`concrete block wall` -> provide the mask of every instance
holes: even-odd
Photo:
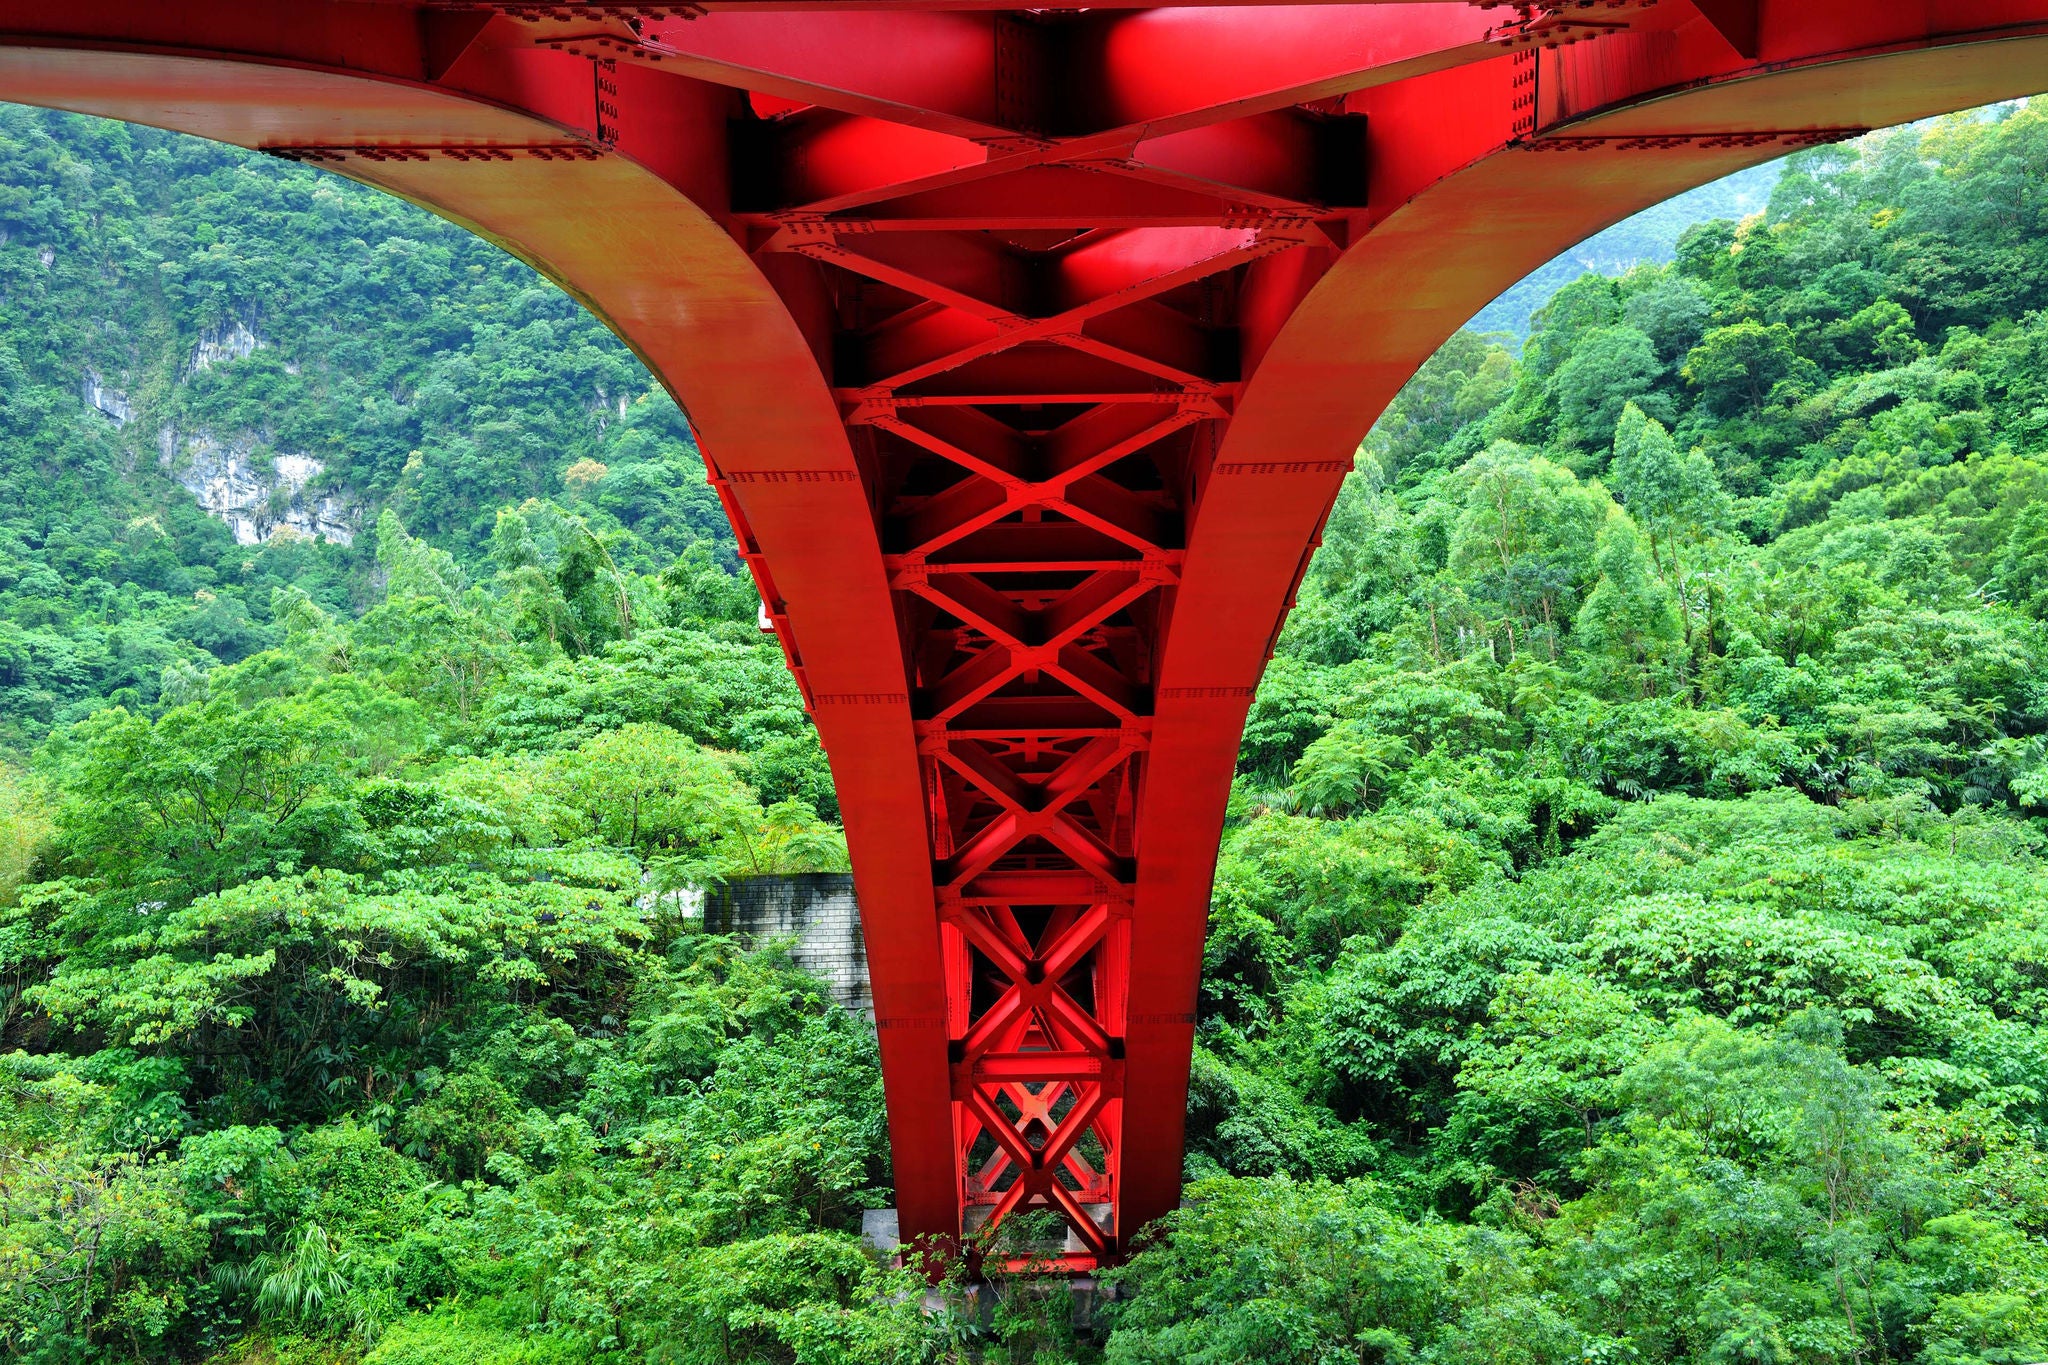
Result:
[[[809,874],[790,877],[772,877],[737,880],[705,896],[704,927],[711,932],[737,934],[759,941],[777,938],[795,939],[794,961],[827,983],[836,1002],[850,1011],[871,1018],[873,1011],[866,958],[852,876],[844,874]]]

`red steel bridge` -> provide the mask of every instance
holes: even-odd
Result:
[[[0,97],[174,128],[322,166],[419,203],[496,241],[561,283],[629,343],[686,407],[772,622],[828,750],[846,814],[870,957],[903,1235],[944,1245],[1023,1208],[1057,1210],[1076,1268],[1113,1256],[1179,1197],[1185,1098],[1208,894],[1238,739],[1253,690],[1354,449],[1377,414],[1435,347],[1496,293],[1576,240],[1672,194],[1802,146],[2048,88],[2048,0],[1505,0],[1008,8],[994,0],[716,0],[647,4],[505,0],[0,0]]]

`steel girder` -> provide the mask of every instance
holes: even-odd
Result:
[[[1676,192],[1803,145],[2048,87],[2048,0],[1583,0],[1010,8],[983,0],[723,0],[646,4],[524,0],[149,0],[0,1],[0,97],[174,127],[327,167],[419,202],[501,243],[562,283],[631,344],[687,408],[771,621],[831,755],[853,850],[876,1002],[902,1232],[945,1246],[1024,1207],[1057,1211],[1076,1267],[1120,1254],[1137,1228],[1175,1205],[1207,898],[1236,748],[1252,693],[1358,439],[1440,341],[1503,287],[1578,239]]]

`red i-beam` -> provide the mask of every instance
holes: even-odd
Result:
[[[835,768],[862,898],[903,1234],[948,1246],[1025,1208],[1060,1214],[1075,1267],[1113,1257],[1178,1198],[1186,1089],[1209,886],[1238,739],[1254,686],[1356,444],[1392,394],[1443,339],[1495,293],[1572,242],[1668,195],[1803,145],[2048,87],[2048,0],[1572,0],[1008,9],[982,0],[709,0],[685,5],[506,0],[72,0],[0,0],[0,97],[169,126],[319,164],[417,201],[496,240],[563,283],[633,346],[683,403]]]

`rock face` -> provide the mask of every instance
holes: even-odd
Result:
[[[89,367],[84,373],[82,384],[82,394],[85,404],[111,420],[118,426],[125,426],[133,417],[132,406],[125,394],[107,387],[101,375]]]
[[[181,434],[167,426],[158,433],[161,465],[192,493],[203,508],[229,525],[239,544],[255,545],[280,535],[297,535],[350,544],[360,521],[359,509],[341,494],[308,492],[310,483],[325,469],[322,462],[305,454],[280,454],[271,458],[268,472],[259,469],[253,459],[254,439],[246,436],[224,444],[208,432]]]
[[[195,373],[210,369],[213,365],[246,357],[266,345],[244,321],[236,320],[230,323],[210,328],[201,335],[189,365],[189,370]]]
[[[192,494],[204,510],[228,524],[239,544],[255,545],[280,536],[296,536],[350,545],[361,523],[361,510],[344,491],[314,491],[311,486],[324,471],[323,461],[302,453],[278,453],[259,463],[255,453],[260,439],[248,432],[224,441],[207,431],[182,433],[167,425],[158,430],[159,464]],[[201,335],[185,368],[187,376],[248,356],[268,345],[247,322],[237,320],[208,329]],[[100,372],[88,366],[81,377],[83,404],[122,428],[135,419],[135,409],[126,393],[109,387]]]

